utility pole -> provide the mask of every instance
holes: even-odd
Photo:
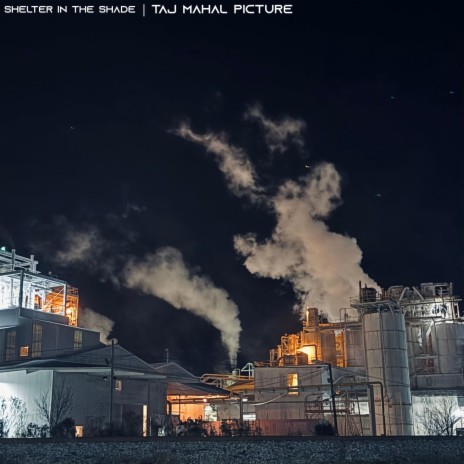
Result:
[[[114,390],[114,339],[112,339],[111,342],[111,362],[110,367],[111,365],[110,378],[110,408],[109,415],[110,435],[112,435],[113,431],[113,412]]]
[[[328,382],[330,382],[333,413],[334,427],[335,435],[338,436],[338,425],[337,421],[336,404],[335,398],[334,381],[332,373],[332,367],[330,363],[327,363],[329,373],[329,377]]]
[[[243,392],[240,392],[239,395],[239,410],[240,422],[240,426],[243,427]]]
[[[166,358],[166,364],[170,363],[169,362],[169,349],[167,348],[165,348]]]

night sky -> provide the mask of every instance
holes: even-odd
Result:
[[[137,16],[69,15],[0,15],[0,79],[1,243],[23,255],[35,254],[42,272],[55,274],[79,288],[81,305],[115,322],[111,334],[126,348],[150,362],[161,362],[167,355],[195,373],[230,370],[230,354],[220,340],[237,325],[236,307],[241,326],[238,367],[252,360],[268,360],[268,350],[278,344],[283,333],[297,331],[301,325],[293,307],[311,303],[314,280],[330,290],[332,272],[340,274],[356,288],[360,275],[347,268],[343,253],[330,253],[331,245],[318,246],[323,234],[339,233],[340,241],[354,239],[362,253],[361,270],[381,287],[437,281],[454,282],[456,293],[464,294],[463,209],[463,7],[457,2],[427,2],[294,0],[292,15],[159,15]],[[308,179],[322,178],[331,173],[329,191],[336,183],[341,191],[329,194],[329,210],[320,213],[317,192],[297,201],[313,203],[313,226],[322,233],[297,238],[312,247],[314,275],[303,275],[299,256],[290,267],[291,277],[268,276],[294,248],[298,226],[277,218],[274,207],[286,181],[300,186]],[[277,228],[287,234],[276,259],[263,262],[261,272],[251,272],[244,264],[247,255],[237,249],[237,238],[252,232],[259,247],[272,237]],[[190,289],[162,270],[171,265],[170,271],[194,283]],[[242,169],[253,178],[238,179]],[[84,1],[75,4],[112,3]]]

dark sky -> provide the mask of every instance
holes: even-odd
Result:
[[[161,361],[169,347],[171,357],[196,373],[229,368],[218,330],[198,315],[174,308],[163,300],[114,282],[128,260],[141,260],[162,247],[176,247],[195,274],[209,277],[239,307],[242,329],[238,364],[268,359],[268,350],[278,344],[281,334],[299,329],[298,316],[291,311],[296,297],[289,282],[258,277],[249,273],[233,246],[233,236],[255,231],[260,241],[270,237],[277,221],[269,211],[233,194],[213,157],[201,146],[172,133],[185,120],[196,133],[224,133],[231,144],[244,148],[266,188],[273,190],[286,179],[298,179],[319,162],[332,162],[341,177],[341,203],[326,221],[331,231],[354,237],[363,253],[362,269],[381,286],[437,281],[454,282],[457,293],[463,293],[464,254],[462,245],[463,217],[463,7],[457,2],[430,2],[295,0],[292,15],[163,16],[43,15],[0,15],[0,134],[1,190],[0,238],[3,244],[23,255],[36,254],[41,272],[51,271],[80,288],[81,303],[115,322],[112,334],[123,346],[149,361]],[[303,148],[290,145],[285,154],[271,157],[258,126],[243,119],[247,107],[260,103],[267,118],[278,122],[287,117],[306,122]],[[76,231],[97,231],[100,241],[87,259],[65,264],[56,257]],[[84,1],[75,4],[112,3]]]

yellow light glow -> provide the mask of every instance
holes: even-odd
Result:
[[[317,359],[316,352],[316,346],[314,345],[306,345],[301,347],[296,351],[304,353],[308,356],[308,362],[312,362],[316,360]]]
[[[298,374],[296,373],[287,374],[287,376],[288,395],[297,395],[299,394],[298,389]]]
[[[143,404],[143,416],[142,431],[142,435],[145,437],[149,436],[148,435],[148,405]]]

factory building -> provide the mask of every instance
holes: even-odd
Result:
[[[230,374],[205,374],[200,380],[175,363],[150,365],[118,345],[110,347],[99,342],[99,332],[79,327],[78,290],[54,276],[41,274],[33,256],[25,258],[0,249],[0,400],[16,399],[27,408],[23,421],[39,424],[44,420],[38,404],[44,398],[49,413],[55,409],[57,399],[64,390],[73,389],[72,404],[67,412],[75,421],[80,436],[100,435],[110,424],[121,427],[125,424],[137,434],[154,435],[176,417],[179,423],[198,418],[209,421],[216,434],[251,433],[267,435],[313,435],[319,424],[330,425],[337,435],[392,435],[455,434],[464,431],[464,316],[451,283],[424,283],[416,287],[396,286],[380,291],[359,285],[359,294],[350,300],[350,308],[340,310],[338,321],[331,321],[317,308],[307,307],[300,333],[282,335],[279,345],[271,350],[268,361],[250,363]],[[12,412],[4,409],[0,421]]]
[[[330,423],[339,435],[415,435],[433,433],[445,434],[455,430],[461,428],[464,414],[464,319],[451,283],[424,283],[417,287],[396,286],[379,292],[372,288],[359,287],[359,295],[351,300],[351,309],[340,310],[340,321],[331,323],[315,308],[307,308],[302,330],[299,334],[285,334],[276,348],[271,350],[269,362],[255,363],[254,382],[254,398],[257,420],[297,421],[318,419]],[[448,430],[436,430],[439,420],[447,423]],[[303,422],[298,433],[306,433]]]
[[[118,345],[107,346],[99,342],[100,333],[79,326],[78,302],[78,291],[65,282],[49,275],[43,275],[37,269],[38,262],[33,257],[25,258],[2,249],[0,253],[0,402],[4,405],[0,409],[1,436],[17,436],[25,433],[25,425],[31,423],[40,428],[45,423],[70,417],[74,419],[78,436],[97,436],[108,432],[110,423],[118,432],[148,436],[153,433],[155,423],[166,415],[166,376],[133,354]],[[60,416],[59,411],[65,409],[65,414]]]

